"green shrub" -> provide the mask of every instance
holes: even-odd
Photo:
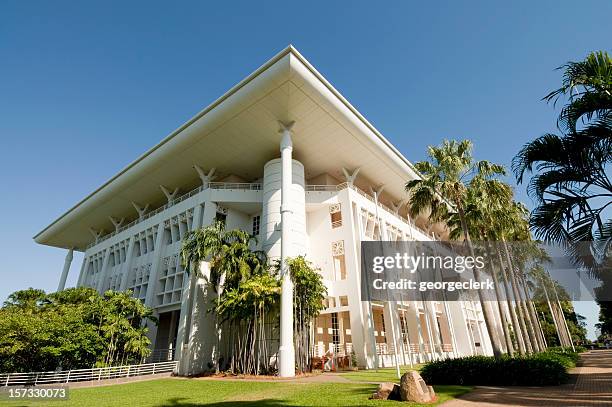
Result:
[[[494,385],[517,386],[535,386],[556,385],[565,383],[569,377],[567,370],[572,364],[571,360],[559,354],[549,353],[543,353],[524,357],[503,357],[499,359],[485,356],[475,356],[452,359],[446,359],[427,363],[421,370],[421,374],[426,383],[433,385],[449,384],[460,385]]]
[[[546,359],[550,360],[557,361],[562,364],[568,369],[574,367],[578,361],[579,355],[576,353],[549,352],[548,352],[544,352],[537,355],[539,359]]]
[[[547,348],[547,352],[551,352],[572,353],[582,353],[587,351],[587,348],[586,348],[582,346],[576,346],[574,347],[574,351],[571,347],[567,347],[555,346]]]
[[[575,352],[570,348],[554,347],[550,347],[552,348],[548,348],[546,352],[541,353],[541,355],[552,355],[553,357],[557,357],[571,361],[571,365],[568,367],[574,367],[578,361],[580,357],[579,355],[581,351],[578,347]]]

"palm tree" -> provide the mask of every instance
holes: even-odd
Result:
[[[612,160],[612,59],[606,52],[596,52],[579,62],[570,62],[559,68],[564,70],[562,87],[549,93],[544,100],[557,102],[562,96],[568,101],[559,114],[558,127],[562,135],[546,134],[525,145],[513,160],[513,169],[519,183],[523,182],[525,174],[535,172],[528,186],[528,192],[539,204],[532,214],[530,222],[536,238],[563,244],[574,256],[579,264],[597,275],[597,268],[607,260],[607,251],[612,241],[612,219],[606,217],[606,210],[612,203],[612,187],[607,166]],[[578,250],[579,242],[595,242],[590,250]]]
[[[241,282],[246,281],[251,274],[267,267],[265,254],[259,251],[255,252],[250,250],[251,244],[255,238],[244,231],[238,229],[226,230],[223,222],[217,222],[207,227],[190,232],[184,239],[181,250],[182,263],[186,271],[192,270],[190,277],[190,286],[194,283],[195,275],[199,274],[201,261],[209,261],[210,274],[207,281],[217,294],[217,304],[219,302],[224,290],[228,288],[237,288]],[[217,333],[217,341],[214,362],[216,372],[219,372],[219,349],[221,337],[221,330],[218,313],[215,313],[215,322]]]
[[[498,180],[492,180],[485,182],[479,178],[474,178],[469,184],[465,210],[466,222],[470,230],[470,236],[475,237],[484,243],[481,249],[490,254],[495,245],[490,243],[497,239],[499,224],[499,215],[505,215],[506,202],[512,198],[512,190],[508,185]],[[498,313],[500,318],[503,335],[505,340],[507,353],[513,356],[514,350],[510,330],[500,293],[500,283],[498,277],[498,266],[489,256],[489,262],[494,283]],[[449,216],[447,223],[451,230],[449,234],[450,239],[457,240],[461,239],[463,234],[458,216],[454,214]],[[506,285],[506,297],[509,301],[508,290]],[[521,341],[520,332],[516,332]],[[504,267],[500,262],[499,266]]]
[[[429,218],[435,222],[448,220],[449,213],[456,213],[460,223],[464,239],[472,255],[474,254],[465,212],[468,193],[468,184],[472,179],[479,177],[484,181],[491,180],[496,176],[504,174],[504,167],[485,161],[474,161],[471,153],[472,144],[468,139],[460,142],[445,140],[440,147],[428,147],[429,161],[422,161],[415,164],[418,171],[422,174],[422,178],[408,181],[405,186],[406,191],[410,193],[410,215],[415,216],[425,212],[429,212]],[[478,295],[482,306],[484,319],[488,334],[491,339],[494,356],[499,358],[502,354],[497,335],[494,328],[492,310],[489,303],[484,300],[482,293],[479,289]],[[480,271],[474,267],[474,279],[480,280]]]
[[[506,229],[501,236],[502,246],[506,257],[507,271],[514,296],[516,306],[518,313],[518,319],[523,333],[523,337],[527,351],[538,351],[539,347],[536,341],[535,331],[532,319],[527,310],[527,299],[523,299],[520,291],[521,289],[519,276],[520,274],[520,267],[517,263],[517,257],[515,252],[517,249],[517,245],[513,246],[512,251],[506,241],[530,241],[530,237],[527,219],[528,211],[522,204],[513,202],[509,206],[507,213],[507,220]]]

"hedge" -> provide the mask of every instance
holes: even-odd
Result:
[[[559,352],[546,352],[522,357],[511,357],[505,356],[499,359],[486,356],[475,356],[452,359],[447,359],[430,362],[425,365],[420,372],[425,382],[431,385],[490,385],[513,386],[536,386],[557,385],[565,383],[569,378],[568,369],[576,364],[573,357]]]

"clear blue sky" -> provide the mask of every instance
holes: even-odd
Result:
[[[507,165],[524,142],[554,128],[556,110],[539,99],[559,84],[560,74],[553,69],[569,60],[578,60],[593,50],[610,49],[612,2],[531,1],[521,2],[462,1],[422,2],[323,1],[293,2],[195,2],[119,1],[91,2],[0,1],[0,183],[2,188],[0,248],[2,256],[0,302],[12,291],[30,286],[55,290],[66,252],[34,244],[33,235],[289,43],[294,44],[368,119],[412,161],[424,159],[426,146],[448,138],[472,138],[477,156]],[[68,283],[74,285],[82,257],[76,254]],[[579,308],[594,322],[596,310],[591,305]],[[521,187],[517,194],[531,206]]]

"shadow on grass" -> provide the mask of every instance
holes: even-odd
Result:
[[[154,407],[201,407],[205,406],[210,407],[248,406],[263,407],[273,407],[308,406],[325,405],[325,400],[315,396],[311,400],[310,395],[301,395],[297,394],[297,399],[282,400],[269,398],[257,400],[236,400],[214,401],[208,402],[204,401],[200,402],[195,402],[191,399],[185,398],[170,398],[161,403]],[[367,405],[369,401],[368,399],[371,394],[375,390],[376,386],[357,387],[349,386],[336,395],[341,398],[346,397],[347,405],[353,405],[358,406],[363,405]],[[337,400],[330,400],[332,405],[343,405]]]
[[[157,407],[199,407],[203,406],[212,407],[246,406],[267,407],[286,407],[291,405],[284,401],[272,399],[254,400],[239,401],[235,400],[228,401],[195,403],[183,398],[172,398],[165,401],[164,403],[157,405]]]

